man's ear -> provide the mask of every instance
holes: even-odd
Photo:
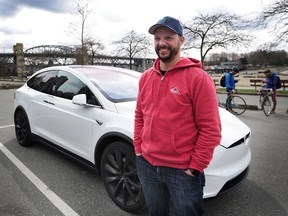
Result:
[[[180,36],[181,47],[183,45],[185,41],[185,37],[184,36]]]

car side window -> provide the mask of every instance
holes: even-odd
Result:
[[[72,74],[69,73],[64,71],[58,71],[56,78],[55,90],[54,90],[53,94],[59,97],[60,97],[72,100],[73,96],[76,95],[79,91],[85,85],[82,81]]]
[[[29,87],[33,89],[44,93],[51,94],[55,84],[55,82],[56,76],[55,78],[56,71],[46,71],[35,76],[28,80],[27,84],[28,86]]]
[[[96,105],[100,105],[99,104],[96,98],[89,88],[78,78],[74,75],[68,72],[64,71],[58,71],[58,73],[56,77],[56,81],[55,88],[53,92],[54,95],[63,98],[72,100],[73,96],[79,94],[86,94],[88,104]]]

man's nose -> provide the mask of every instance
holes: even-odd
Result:
[[[164,39],[160,39],[158,43],[160,45],[164,45],[166,43]]]

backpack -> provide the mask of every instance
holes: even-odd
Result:
[[[226,74],[223,74],[225,75],[221,77],[220,82],[220,86],[225,87],[226,87],[225,80],[226,80],[225,77],[226,79]]]
[[[282,86],[281,80],[279,76],[277,75],[276,74],[277,80],[276,85],[276,89],[280,89]]]

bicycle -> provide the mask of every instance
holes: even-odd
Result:
[[[271,89],[267,88],[259,88],[257,91],[260,96],[259,101],[260,107],[262,111],[263,109],[264,114],[268,117],[270,115],[271,111],[271,102],[270,97],[269,97],[271,93]]]
[[[232,90],[229,94],[227,98],[226,97],[225,102],[219,102],[219,106],[224,108],[233,114],[237,115],[241,115],[242,114],[246,111],[247,107],[246,101],[240,96],[235,94],[239,93],[238,92],[237,90]]]

